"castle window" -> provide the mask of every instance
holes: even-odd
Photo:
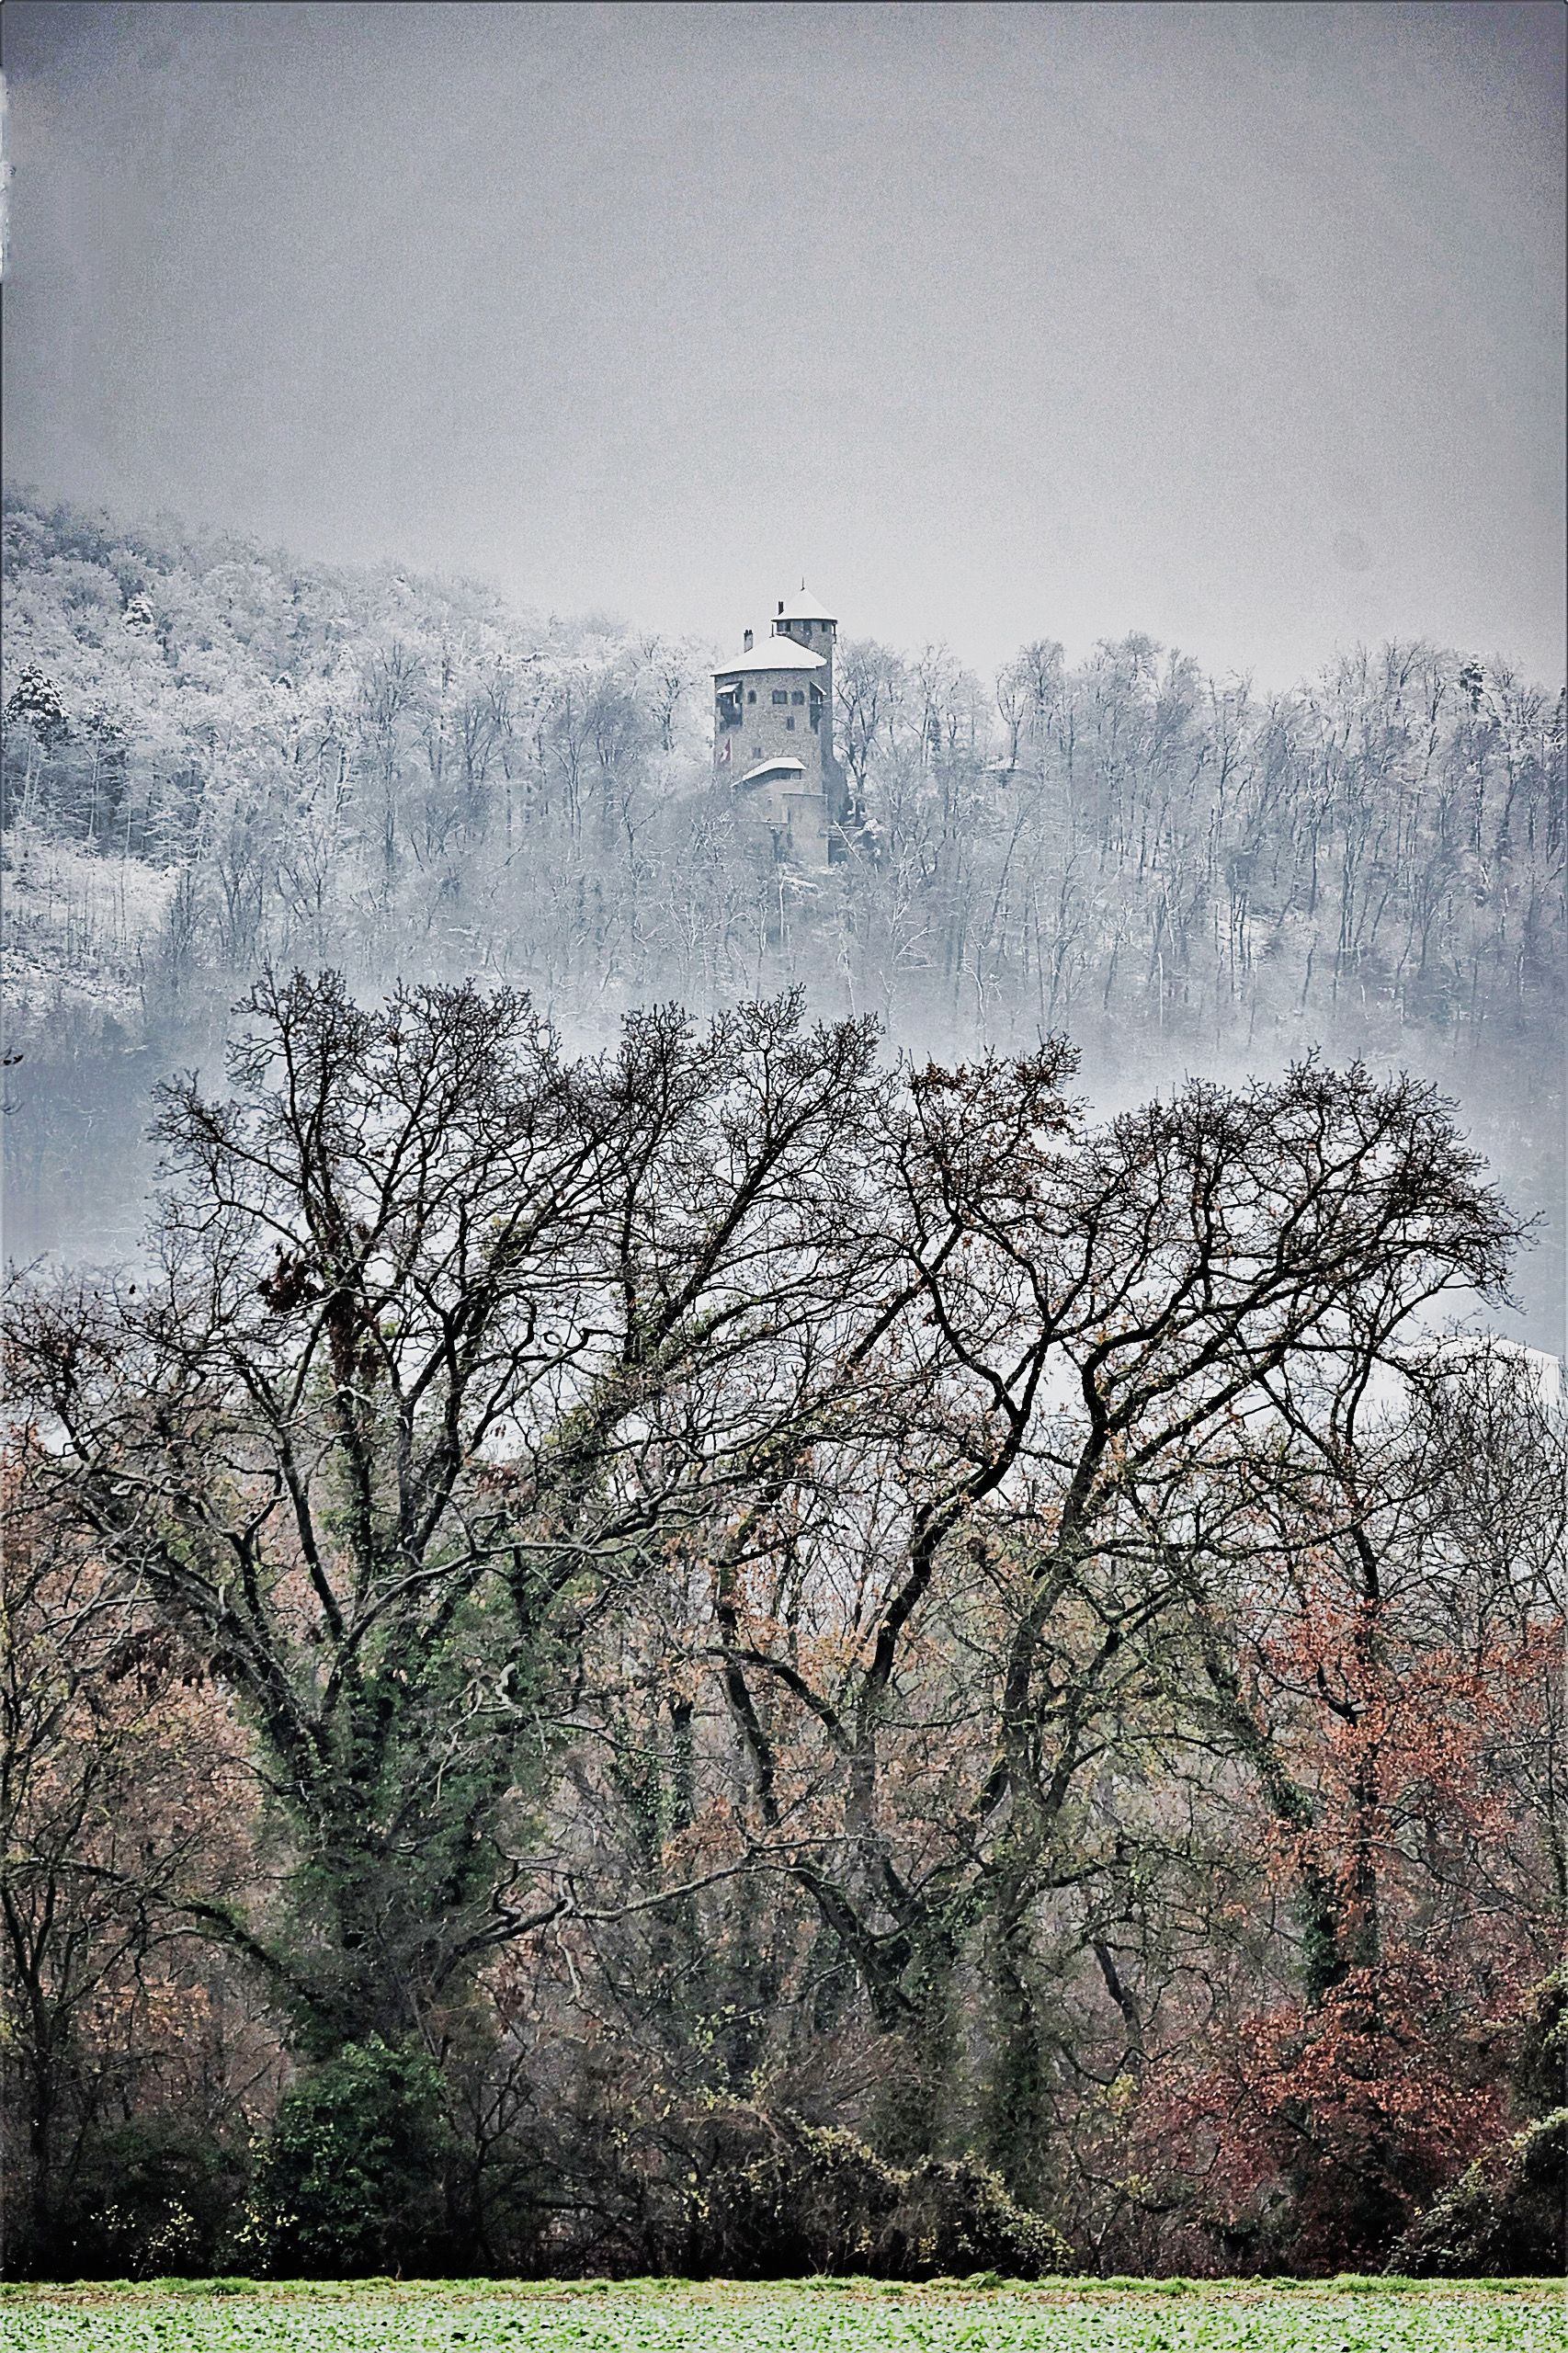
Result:
[[[794,731],[796,724],[795,718],[791,715],[786,720],[786,726],[789,731]]]
[[[773,690],[771,699],[774,705],[783,705],[788,703],[789,695],[787,690]]]
[[[797,706],[802,705],[804,701],[803,692],[800,690],[793,690],[790,695],[790,701]]]
[[[748,704],[755,704],[756,700],[756,694],[755,689],[749,689],[746,698]]]

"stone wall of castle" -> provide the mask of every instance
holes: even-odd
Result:
[[[828,725],[828,706],[823,690],[824,672],[749,673],[741,677],[740,725],[726,728],[722,722],[723,697],[716,696],[716,753],[728,742],[728,757],[717,760],[721,770],[733,785],[763,758],[798,757],[816,791],[824,789],[823,739]],[[814,703],[819,724],[811,724]]]

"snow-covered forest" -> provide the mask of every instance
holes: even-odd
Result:
[[[760,860],[710,779],[708,669],[722,650],[634,623],[517,611],[474,583],[335,570],[168,521],[132,525],[20,496],[6,514],[5,847],[10,1012],[9,1249],[111,1256],[135,1234],[152,1163],[139,1132],[149,1080],[178,1063],[215,1067],[232,1004],[261,966],[341,966],[356,986],[476,974],[528,987],[574,1043],[599,1043],[627,1007],[673,1000],[700,1011],[801,983],[821,1011],[874,1013],[898,1045],[951,1054],[1064,1030],[1081,1046],[1088,1095],[1115,1106],[1178,1072],[1274,1069],[1311,1047],[1420,1070],[1449,1091],[1517,1207],[1543,1208],[1559,1111],[1554,1038],[1561,1011],[1563,699],[1486,651],[1408,642],[1359,651],[1290,692],[1270,692],[1133,635],[1071,664],[1048,630],[989,678],[939,643],[895,650],[843,630],[835,736],[868,818],[846,861],[812,880]],[[1521,1278],[1538,1309],[1553,1292],[1560,1263],[1548,1238]]]

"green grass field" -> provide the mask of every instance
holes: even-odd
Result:
[[[1506,2353],[1563,2353],[1568,2329],[1562,2289],[1549,2281],[1415,2283],[1342,2279],[1324,2283],[1048,2282],[1030,2286],[949,2281],[905,2287],[858,2280],[758,2284],[426,2282],[270,2286],[239,2282],[17,2288],[0,2292],[0,2344],[9,2353],[447,2353],[447,2348],[516,2348],[524,2353],[1471,2353],[1471,2348],[1504,2348]]]

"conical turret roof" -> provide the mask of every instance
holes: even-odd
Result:
[[[835,622],[837,618],[817,599],[807,592],[802,583],[801,590],[792,597],[786,599],[776,619],[785,620],[806,620]]]

